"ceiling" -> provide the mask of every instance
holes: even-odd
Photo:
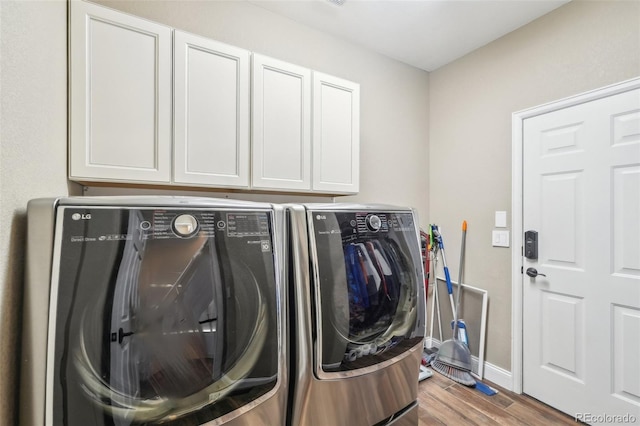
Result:
[[[426,71],[432,71],[482,46],[487,44],[561,6],[571,0],[247,0],[253,4],[311,27]],[[343,1],[342,5],[335,4]]]

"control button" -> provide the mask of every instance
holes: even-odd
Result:
[[[148,221],[142,221],[140,224],[140,228],[143,230],[147,230],[151,228],[151,223]]]
[[[371,214],[366,217],[365,221],[366,221],[367,228],[371,231],[377,232],[381,227],[382,223],[380,218],[377,215]]]
[[[173,225],[173,229],[176,235],[183,237],[189,237],[196,233],[198,229],[198,223],[195,217],[189,214],[184,214],[175,218]]]

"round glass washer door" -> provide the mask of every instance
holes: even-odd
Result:
[[[74,261],[61,263],[60,285],[56,333],[56,383],[54,423],[79,425],[180,424],[197,424],[217,418],[259,397],[275,386],[278,366],[276,307],[273,256],[264,243],[269,235],[256,236],[231,234],[222,229],[213,235],[200,230],[189,237],[150,238],[140,223],[151,221],[154,212],[92,210],[92,224],[76,230],[70,221],[66,231],[93,235],[96,231],[105,236],[105,227],[127,237],[102,244],[87,244],[92,238],[80,245],[63,244],[63,255]]]

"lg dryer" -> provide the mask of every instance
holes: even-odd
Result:
[[[239,425],[284,424],[287,393],[286,343],[283,327],[286,310],[281,261],[283,209],[272,205],[209,199],[161,197],[82,198],[36,199],[28,204],[28,246],[25,300],[20,422],[24,425],[55,425],[84,426],[156,424],[171,425],[226,424]]]
[[[391,423],[417,425],[417,389],[425,326],[425,304],[418,221],[415,213],[410,209],[394,207],[338,204],[309,204],[287,206],[291,242],[291,326],[292,344],[290,425],[332,425],[367,426]]]

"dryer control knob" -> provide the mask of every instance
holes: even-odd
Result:
[[[381,220],[378,216],[374,214],[371,214],[366,217],[366,224],[368,229],[372,231],[376,232],[380,229],[382,224]]]
[[[183,214],[176,217],[173,223],[173,229],[176,234],[181,237],[189,237],[193,235],[197,232],[198,228],[198,224],[197,219],[193,216],[189,214]]]

